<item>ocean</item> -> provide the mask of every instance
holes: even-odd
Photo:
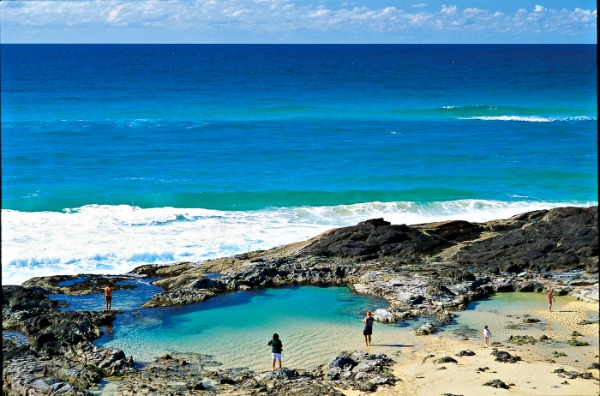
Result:
[[[2,284],[19,284],[34,276],[87,273],[122,274],[142,264],[203,261],[304,240],[331,229],[379,217],[400,225],[455,219],[483,221],[507,217],[527,211],[568,205],[587,206],[598,204],[597,83],[596,45],[1,45]]]

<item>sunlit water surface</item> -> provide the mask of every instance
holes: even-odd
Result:
[[[284,344],[283,366],[299,369],[311,369],[328,362],[342,351],[364,349],[361,320],[367,310],[387,307],[388,303],[383,300],[358,294],[345,287],[325,287],[307,286],[243,291],[221,294],[204,302],[183,306],[146,309],[139,306],[160,290],[149,284],[149,279],[136,282],[138,289],[115,292],[113,308],[121,311],[111,328],[104,328],[104,334],[96,343],[102,346],[121,348],[138,363],[149,362],[166,353],[173,352],[194,352],[213,356],[226,367],[247,367],[257,371],[270,370],[270,348],[266,345],[274,331],[279,334]],[[536,344],[528,347],[539,355],[551,357],[554,350],[566,353],[568,357],[560,357],[560,362],[577,366],[585,363],[591,350],[598,349],[598,341],[589,337],[582,338],[590,343],[590,347],[574,348],[565,343],[569,330],[561,324],[544,318],[538,313],[547,309],[546,295],[538,293],[498,293],[490,298],[469,304],[466,310],[455,312],[457,316],[453,323],[442,327],[437,336],[455,338],[469,337],[469,342],[465,341],[465,348],[469,348],[478,337],[483,325],[489,325],[493,335],[492,340],[505,344],[510,335],[531,335],[537,339],[544,334],[551,338],[550,342]],[[431,318],[422,318],[414,321],[402,321],[393,325],[375,323],[371,352],[388,354],[393,357],[401,355],[403,349],[412,347],[415,342],[414,329]],[[103,309],[104,300],[100,294],[88,296],[53,296],[67,301],[69,305],[66,309]],[[566,296],[558,296],[554,306],[557,311],[573,298]],[[530,324],[523,323],[526,317],[538,318],[541,322]],[[589,319],[597,318],[597,312],[588,312]]]
[[[214,356],[226,367],[247,367],[260,371],[270,368],[270,348],[266,345],[275,331],[279,334],[284,344],[283,361],[286,367],[310,369],[327,362],[342,351],[364,348],[362,319],[366,311],[388,306],[387,301],[358,294],[345,287],[323,287],[309,286],[242,291],[219,295],[204,302],[183,306],[146,309],[133,307],[134,301],[144,299],[152,287],[146,284],[146,288],[136,292],[128,291],[115,293],[113,309],[122,310],[113,324],[97,342],[100,346],[122,348],[128,355],[133,354],[135,362],[149,362],[168,352],[194,352]],[[402,347],[402,333],[410,328],[408,324],[386,325],[375,323],[372,351],[392,353]],[[85,297],[67,298],[70,302],[68,309],[83,309],[83,303],[91,309],[102,309],[103,300],[99,294]],[[420,322],[414,321],[409,324],[415,326]]]
[[[492,333],[491,342],[499,342],[503,344],[502,350],[511,345],[507,340],[512,336],[533,336],[538,342],[524,347],[539,358],[551,360],[583,369],[588,367],[590,363],[598,360],[594,356],[598,354],[599,345],[597,336],[589,334],[576,338],[581,341],[588,342],[590,346],[576,347],[567,344],[572,331],[559,321],[546,318],[543,313],[548,310],[547,298],[545,293],[498,293],[485,300],[471,302],[464,311],[455,312],[458,316],[454,323],[444,328],[444,334],[460,338],[471,335],[471,339],[479,337],[484,325],[488,325]],[[555,296],[556,300],[553,304],[553,311],[559,315],[571,315],[575,313],[564,306],[574,300],[571,296]],[[584,312],[586,318],[593,321],[598,321],[598,310]],[[546,335],[550,339],[539,343],[540,336]],[[525,323],[529,319],[538,319],[539,322]]]

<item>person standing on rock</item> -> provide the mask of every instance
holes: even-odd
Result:
[[[367,311],[366,315],[368,315],[361,321],[366,324],[363,330],[363,334],[365,342],[365,344],[368,348],[371,344],[371,338],[374,319],[372,316],[372,312],[371,311]]]
[[[275,370],[276,361],[278,361],[280,370],[282,369],[281,354],[282,354],[283,346],[282,342],[279,338],[279,335],[276,333],[274,333],[271,340],[266,344],[272,347],[272,370]]]
[[[105,287],[104,291],[104,295],[106,304],[106,310],[110,312],[111,307],[113,292],[113,283],[111,282]]]
[[[553,292],[552,288],[550,288],[547,296],[549,305],[549,311],[552,312],[552,306],[554,300],[555,302],[555,297],[553,296]]]

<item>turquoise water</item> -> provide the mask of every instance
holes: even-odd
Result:
[[[497,293],[486,299],[469,303],[466,310],[455,312],[458,316],[456,322],[445,329],[451,332],[457,329],[474,329],[479,333],[485,324],[493,331],[495,341],[504,341],[511,335],[535,335],[548,334],[557,328],[561,329],[565,327],[544,318],[539,312],[548,310],[547,298],[545,293],[526,293],[514,292],[512,293]],[[556,300],[553,304],[554,311],[560,311],[562,305],[574,300],[569,296],[561,296],[555,295]],[[523,320],[528,317],[540,319],[540,322],[524,325]]]
[[[118,316],[112,327],[112,332],[108,332],[96,342],[101,346],[122,348],[128,355],[132,354],[136,362],[148,362],[167,352],[195,352],[214,356],[225,365],[231,367],[248,367],[258,370],[267,370],[270,366],[270,349],[266,345],[275,331],[279,334],[284,344],[283,362],[285,366],[296,368],[313,368],[328,361],[341,351],[364,348],[361,321],[366,311],[388,306],[384,300],[359,295],[344,287],[326,287],[304,286],[290,288],[241,291],[220,295],[202,303],[179,307],[129,310]],[[375,324],[372,348],[388,348],[400,339],[394,333],[399,327]],[[120,299],[115,295],[115,307]]]
[[[259,372],[270,369],[270,348],[265,345],[275,331],[279,334],[284,344],[283,364],[291,368],[312,369],[327,362],[344,350],[364,350],[361,321],[366,311],[389,306],[386,301],[358,294],[345,287],[324,287],[306,286],[233,292],[219,295],[204,302],[185,306],[144,309],[139,306],[158,290],[144,281],[137,290],[115,292],[114,307],[121,312],[111,327],[102,329],[105,333],[96,343],[103,346],[123,349],[128,356],[132,355],[137,363],[149,362],[166,353],[173,352],[194,352],[213,356],[227,367],[248,367]],[[589,347],[572,348],[564,342],[570,338],[570,330],[558,321],[545,318],[543,314],[548,308],[545,293],[499,293],[487,299],[470,303],[466,310],[454,312],[458,316],[453,323],[443,326],[440,333],[430,337],[445,337],[462,339],[465,334],[470,338],[464,343],[467,349],[481,346],[480,331],[487,324],[492,332],[492,341],[504,343],[512,335],[530,335],[537,339],[542,335],[550,337],[550,341],[528,347],[543,359],[552,358],[552,352],[557,350],[568,353],[561,361],[577,367],[586,364],[599,345],[595,337],[586,336],[582,339],[590,343]],[[414,330],[430,318],[423,318],[390,325],[375,323],[371,352],[400,356],[406,348],[410,349],[424,339],[415,335]],[[70,309],[80,310],[103,309],[102,294],[87,296],[52,296],[67,301]],[[561,312],[566,304],[574,299],[569,296],[556,296],[554,310],[563,315],[570,315],[570,311]],[[526,324],[522,320],[528,317],[540,319],[538,323]],[[589,319],[598,320],[598,311],[586,313]]]
[[[534,317],[540,319],[544,319],[537,313],[548,309],[548,305],[547,298],[545,293],[529,293],[513,292],[511,293],[498,293],[493,295],[486,299],[472,302],[468,304],[466,310],[454,312],[458,315],[457,323],[448,327],[447,330],[453,330],[459,328],[471,328],[480,331],[486,323],[490,328],[494,328],[499,341],[518,330],[508,329],[505,327],[510,324],[522,324],[524,318],[529,317]],[[569,296],[557,296],[553,306],[555,310],[560,310],[560,307],[568,302],[574,299]],[[526,327],[531,330],[542,331],[547,330],[547,322],[544,320]]]
[[[114,282],[116,287],[135,287],[135,289],[128,289],[115,291],[115,299],[111,306],[112,310],[128,312],[132,310],[139,309],[143,303],[147,302],[153,295],[163,290],[151,284],[156,278],[141,278],[118,282]],[[103,293],[85,295],[77,295],[51,294],[50,299],[59,300],[67,304],[60,309],[64,310],[74,310],[78,311],[91,310],[105,310],[105,302]],[[62,282],[57,285],[61,286],[67,286],[86,281],[89,277],[84,275],[73,280]]]
[[[566,343],[571,337],[572,330],[564,323],[566,318],[574,324],[580,320],[568,319],[577,315],[582,315],[586,319],[598,321],[598,309],[594,310],[578,312],[571,308],[566,308],[568,303],[575,300],[570,296],[555,296],[556,300],[553,304],[553,310],[555,317],[546,317],[545,313],[549,310],[546,293],[515,293],[498,293],[487,299],[471,303],[465,311],[455,312],[458,316],[456,322],[444,328],[446,334],[450,337],[462,339],[462,334],[467,334],[471,340],[476,342],[477,346],[482,346],[482,339],[479,335],[482,331],[484,325],[488,325],[492,335],[491,342],[500,342],[506,348],[512,344],[506,342],[510,336],[530,336],[538,340],[543,335],[548,336],[549,340],[524,347],[539,360],[554,360],[558,363],[566,364],[584,370],[589,366],[590,362],[597,361],[599,342],[597,335],[588,328],[578,329],[585,334],[577,339],[590,343],[587,347],[572,347]],[[456,334],[455,330],[471,329],[471,332]],[[535,323],[525,323],[524,319],[540,319]],[[558,357],[553,352],[559,352],[567,355]]]
[[[597,204],[597,66],[595,45],[2,45],[2,147],[2,284],[18,284],[33,276],[87,273],[121,274],[146,263],[198,262],[308,239],[326,230],[380,217],[395,223],[414,224],[452,219],[483,221],[556,206]]]

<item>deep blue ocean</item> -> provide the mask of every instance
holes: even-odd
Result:
[[[376,217],[407,224],[453,219],[482,221],[505,217],[531,210],[567,205],[592,206],[598,202],[597,85],[596,45],[2,45],[1,49],[2,183],[2,284],[20,283],[32,276],[89,272],[124,273],[141,264],[207,260],[303,240],[329,229]]]

